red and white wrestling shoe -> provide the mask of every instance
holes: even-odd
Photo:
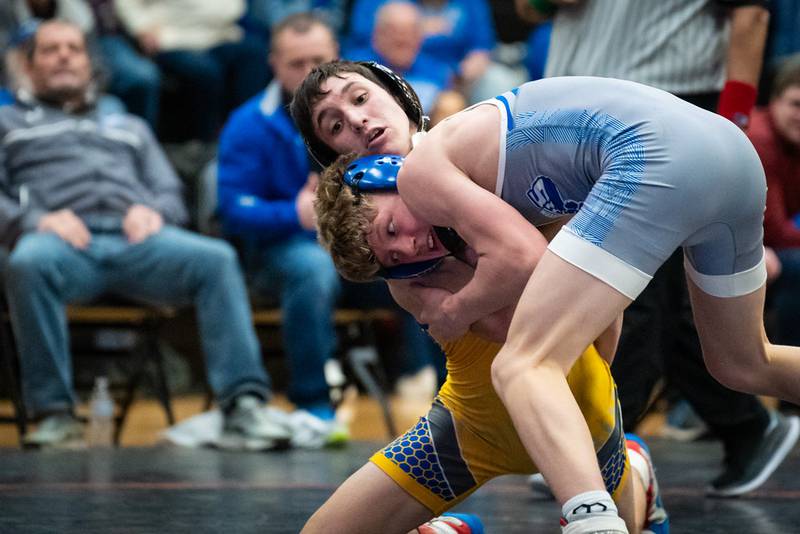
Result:
[[[642,534],[669,534],[669,519],[660,496],[658,483],[656,479],[652,461],[648,447],[641,437],[631,433],[626,433],[627,446],[632,467],[647,471],[642,478],[647,482],[646,494],[647,498],[647,516]],[[644,460],[646,467],[636,466],[635,462],[640,462]]]
[[[481,521],[479,517],[472,514],[446,513],[437,517],[418,527],[417,531],[420,534],[484,534],[484,529]]]

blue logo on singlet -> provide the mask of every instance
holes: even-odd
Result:
[[[551,216],[556,217],[568,214],[572,214],[579,211],[583,203],[582,201],[576,201],[563,198],[555,183],[549,178],[545,176],[538,176],[533,181],[527,192],[527,196],[534,205],[546,216]]]

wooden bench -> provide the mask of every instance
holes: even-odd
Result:
[[[160,329],[165,322],[176,317],[177,311],[170,307],[153,307],[144,305],[110,304],[101,303],[94,305],[67,305],[67,319],[71,327],[122,328],[133,329],[141,333],[141,340],[136,349],[140,356],[134,363],[134,369],[125,385],[116,420],[114,440],[117,444],[137,389],[147,370],[147,364],[153,362],[156,372],[154,388],[170,425],[175,423],[162,353],[159,346]],[[382,386],[382,368],[377,353],[374,349],[375,337],[373,328],[374,322],[391,320],[396,317],[395,312],[388,309],[372,309],[368,310],[344,308],[336,310],[333,319],[334,325],[348,329],[349,342],[356,344],[345,353],[345,362],[366,391],[378,401],[381,406],[390,436],[396,435],[396,429],[389,405],[388,397]],[[18,386],[18,363],[7,311],[4,311],[0,337],[4,373],[13,402],[15,414],[11,416],[0,416],[0,422],[11,422],[17,424],[21,445],[28,421],[21,393]],[[256,328],[266,327],[280,328],[283,319],[280,308],[254,308],[253,313],[253,323]]]
[[[123,392],[119,400],[118,409],[115,420],[114,442],[118,444],[121,432],[138,388],[147,370],[148,363],[153,363],[156,371],[154,389],[170,426],[175,423],[162,352],[159,346],[160,329],[164,322],[176,316],[176,309],[169,307],[162,307],[132,304],[103,304],[93,305],[69,305],[66,310],[68,324],[72,327],[109,328],[117,327],[135,330],[140,333],[140,340],[129,352],[133,366],[126,381],[122,386]],[[11,416],[0,416],[0,422],[15,423],[17,427],[21,446],[27,427],[28,419],[19,384],[19,369],[16,350],[7,309],[2,311],[2,325],[0,325],[0,348],[4,378],[12,398],[15,413]]]

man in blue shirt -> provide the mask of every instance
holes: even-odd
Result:
[[[241,241],[247,263],[256,265],[257,283],[268,291],[278,288],[284,318],[282,328],[290,371],[289,398],[300,408],[329,426],[306,446],[320,446],[347,439],[346,430],[336,424],[324,372],[325,363],[334,351],[336,340],[331,318],[340,290],[340,280],[328,255],[316,242],[313,204],[317,173],[311,167],[304,144],[286,109],[294,90],[312,68],[338,57],[338,46],[330,30],[322,21],[307,14],[296,14],[285,19],[273,30],[269,61],[275,75],[274,81],[262,92],[234,112],[225,127],[220,140],[218,176],[219,210],[225,234]]]

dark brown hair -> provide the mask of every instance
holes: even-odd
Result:
[[[291,107],[291,113],[303,137],[312,156],[323,166],[331,165],[339,154],[324,143],[315,135],[312,117],[313,106],[328,93],[320,89],[326,80],[331,77],[343,78],[343,73],[355,73],[380,86],[390,94],[405,112],[411,122],[421,131],[427,127],[428,118],[424,114],[418,95],[408,82],[388,68],[375,62],[336,61],[321,65],[310,72],[296,92]]]
[[[773,99],[779,98],[787,89],[793,86],[800,86],[800,52],[791,56],[782,62],[775,77],[772,88],[771,97]]]
[[[348,61],[335,61],[320,65],[312,70],[295,92],[290,108],[293,119],[313,155],[321,164],[326,165],[334,161],[340,155],[329,147],[316,136],[312,118],[313,106],[328,93],[321,88],[328,78],[335,77],[342,78],[344,73],[353,73],[358,74],[389,91],[373,72],[370,68],[361,63]]]

